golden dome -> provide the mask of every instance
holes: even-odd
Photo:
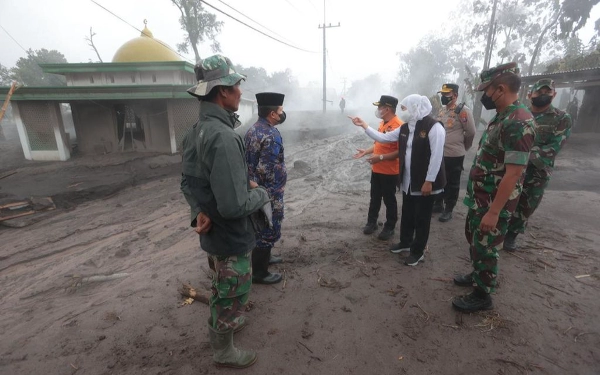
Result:
[[[116,52],[112,60],[113,63],[143,62],[166,61],[181,61],[180,57],[171,49],[170,49],[166,43],[154,38],[152,32],[145,26],[140,36],[130,40],[121,46]]]

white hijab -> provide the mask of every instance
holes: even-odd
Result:
[[[409,125],[415,125],[417,121],[422,120],[426,116],[431,113],[432,106],[428,98],[424,96],[416,94],[412,94],[404,98],[400,103],[400,105],[406,107],[408,110],[400,112],[408,112],[408,114],[399,118],[406,117],[407,121]]]

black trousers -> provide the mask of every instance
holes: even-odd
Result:
[[[444,157],[445,171],[447,183],[442,193],[437,195],[435,202],[436,205],[441,205],[444,203],[446,212],[452,212],[457,203],[459,195],[460,189],[461,176],[463,169],[464,156],[459,157]]]
[[[402,214],[400,228],[400,240],[401,244],[410,244],[411,254],[419,256],[422,255],[427,244],[430,230],[430,225],[434,202],[438,194],[426,196],[417,196],[403,193]]]
[[[396,190],[398,175],[388,175],[372,172],[371,179],[370,204],[368,214],[368,223],[377,223],[382,199],[386,207],[386,222],[384,227],[388,229],[394,229],[398,219],[398,212],[396,194],[395,196]]]

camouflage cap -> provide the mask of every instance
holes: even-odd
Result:
[[[530,90],[530,93],[532,93],[539,90],[544,87],[547,87],[553,90],[555,90],[555,83],[552,79],[546,78],[544,78],[539,80],[534,83]]]
[[[516,63],[512,61],[511,63],[503,64],[489,69],[481,72],[480,76],[481,82],[477,87],[476,91],[483,91],[496,79],[510,74],[519,75],[520,71]]]
[[[247,78],[243,75],[238,73],[233,69],[233,65],[230,59],[221,55],[214,55],[204,59],[197,63],[194,69],[198,83],[194,86],[188,89],[187,92],[192,95],[201,98],[205,96],[216,86],[233,86],[241,80]]]

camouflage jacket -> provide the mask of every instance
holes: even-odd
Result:
[[[243,254],[255,247],[255,234],[249,215],[257,210],[269,201],[267,192],[261,188],[251,189],[249,185],[243,140],[234,130],[236,118],[234,114],[210,102],[202,102],[199,120],[185,135],[182,145],[182,171],[181,190],[191,208],[191,226],[195,226],[198,213],[203,212],[212,220],[212,228],[208,233],[199,236],[202,249],[213,255],[227,256]]]
[[[467,187],[467,192],[464,202],[470,209],[487,209],[495,197],[498,187],[506,171],[506,164],[527,165],[530,151],[533,145],[535,136],[535,124],[532,114],[526,106],[516,101],[494,117],[482,135],[477,153],[470,171]],[[516,208],[522,189],[522,178],[516,185],[508,201],[500,213],[500,217],[509,217]]]
[[[535,166],[545,177],[550,177],[554,164],[555,158],[570,135],[571,134],[572,120],[570,115],[550,105],[546,111],[539,113],[534,113],[536,124],[536,132],[535,141],[530,153],[529,163]]]
[[[248,130],[244,138],[246,151],[245,155],[248,166],[248,172],[249,178],[267,189],[271,197],[275,197],[283,195],[285,186],[287,179],[287,172],[284,159],[284,150],[282,138],[279,131],[276,127],[271,125],[263,118],[259,118],[257,122]]]

